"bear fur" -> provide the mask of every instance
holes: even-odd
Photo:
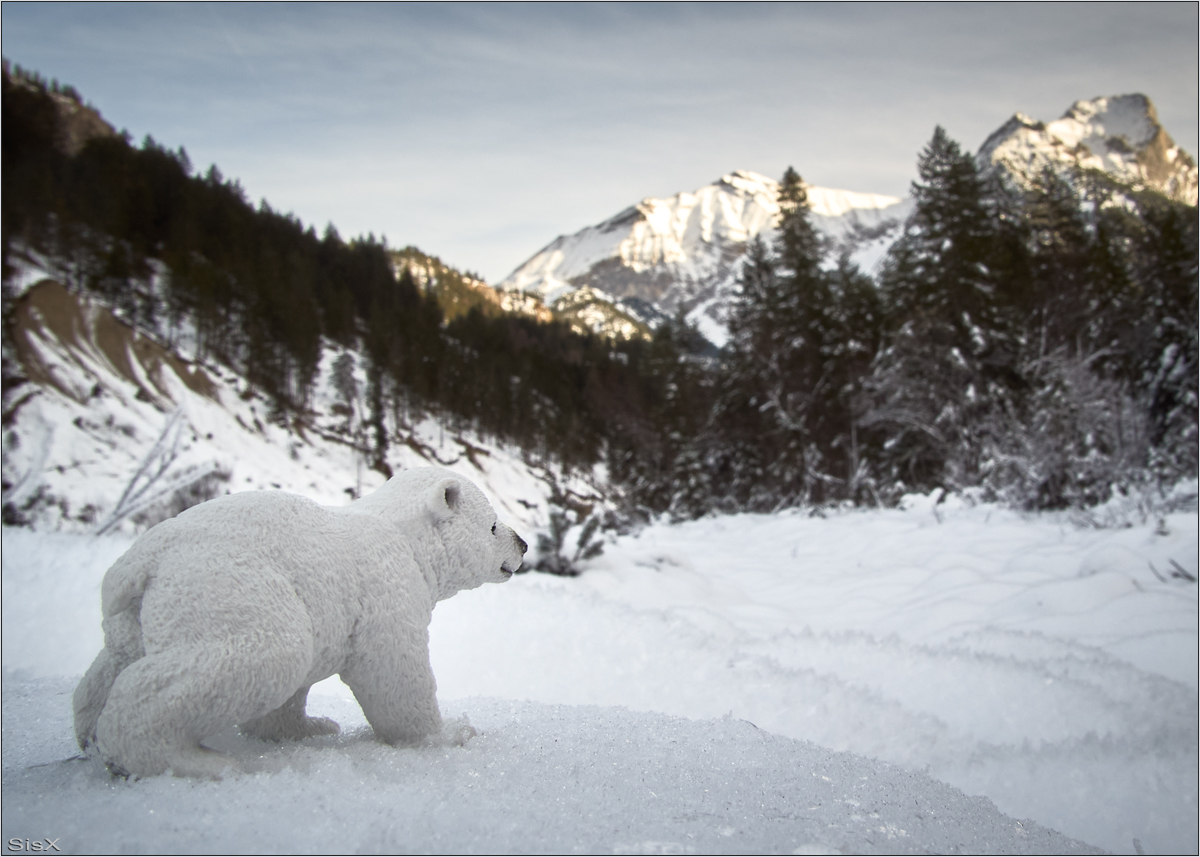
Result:
[[[505,582],[520,566],[527,545],[496,517],[484,495],[468,480],[440,467],[401,472],[375,492],[344,507],[325,507],[298,496],[276,491],[232,494],[198,505],[150,529],[107,571],[102,584],[104,647],[74,692],[75,732],[81,748],[97,756],[116,774],[148,777],[169,770],[180,776],[216,777],[235,760],[201,746],[202,740],[230,726],[269,740],[293,739],[338,732],[337,723],[304,713],[309,686],[336,673],[351,688],[377,738],[390,743],[414,743],[443,729],[428,652],[428,626],[436,602],[486,582]]]

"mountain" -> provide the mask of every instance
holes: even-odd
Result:
[[[560,236],[509,275],[499,286],[509,292],[538,294],[553,308],[567,296],[585,287],[610,299],[612,307],[651,325],[682,310],[701,326],[702,332],[718,344],[725,338],[719,312],[736,282],[738,266],[749,241],[760,234],[766,242],[772,240],[777,209],[778,182],[756,173],[739,169],[694,192],[681,192],[667,199],[647,198],[604,222],[568,236]],[[881,255],[877,240],[905,218],[909,204],[895,197],[808,186],[814,224],[832,245],[857,250],[862,258],[856,260],[870,264]]]
[[[1195,160],[1175,144],[1159,122],[1153,103],[1143,94],[1131,94],[1076,101],[1059,119],[1045,124],[1018,112],[994,133],[982,145],[976,158],[982,168],[1000,168],[1021,187],[1027,187],[1047,168],[1068,177],[1078,170],[1098,170],[1136,189],[1153,189],[1172,199],[1191,205],[1197,205],[1197,166]]]
[[[613,318],[601,311],[605,306],[652,326],[682,309],[712,343],[722,344],[727,336],[723,315],[736,290],[746,243],[759,234],[768,243],[774,238],[778,182],[759,174],[739,169],[706,186],[665,199],[647,198],[603,222],[555,239],[510,274],[498,287],[512,294],[538,294],[551,309],[586,287],[597,332]],[[1149,97],[1133,94],[1078,101],[1060,119],[1046,124],[1017,113],[986,140],[976,157],[981,168],[999,170],[1019,187],[1027,187],[1047,167],[1070,179],[1078,170],[1099,170],[1135,189],[1148,188],[1190,205],[1197,204],[1197,169],[1194,159],[1178,147],[1162,127]],[[911,210],[911,200],[807,185],[813,223],[826,239],[831,256],[846,251],[861,268],[871,272],[882,258]]]

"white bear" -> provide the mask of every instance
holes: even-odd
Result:
[[[304,713],[309,686],[336,673],[351,688],[377,738],[390,743],[413,743],[442,729],[428,650],[428,627],[435,602],[484,583],[507,581],[520,566],[527,546],[513,530],[499,522],[485,496],[469,481],[443,468],[423,468],[400,473],[375,492],[344,507],[327,507],[281,491],[231,494],[194,507],[150,529],[106,572],[101,589],[105,646],[74,691],[76,740],[120,775],[217,776],[235,760],[201,746],[202,740],[234,724],[249,734],[275,740],[338,732],[336,723]]]

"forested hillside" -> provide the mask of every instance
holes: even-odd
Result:
[[[345,241],[331,224],[320,234],[294,217],[250,202],[236,180],[192,167],[184,150],[170,151],[148,138],[139,146],[108,128],[73,92],[6,66],[3,83],[4,420],[12,421],[25,375],[11,348],[19,262],[37,256],[69,290],[101,299],[121,317],[194,360],[221,363],[250,380],[271,403],[271,418],[284,427],[303,421],[325,341],[355,349],[367,359],[364,419],[374,466],[386,472],[390,429],[409,414],[427,412],[574,468],[603,463],[632,515],[667,511],[678,517],[802,504],[887,503],[910,491],[971,490],[1027,508],[1081,507],[1107,500],[1114,491],[1144,491],[1195,476],[1197,461],[1197,209],[1089,172],[1066,181],[1049,174],[1029,192],[1007,189],[939,129],[919,156],[914,211],[876,281],[844,258],[830,259],[812,227],[803,181],[790,169],[781,186],[777,245],[756,244],[742,264],[741,294],[729,320],[731,341],[718,356],[682,319],[661,324],[651,339],[607,340],[507,305],[478,280],[412,248],[394,250],[372,236]]]
[[[253,207],[237,181],[226,179],[214,165],[203,174],[194,172],[185,151],[169,151],[148,137],[139,147],[117,134],[96,134],[74,151],[63,145],[64,101],[79,101],[73,89],[66,95],[32,76],[5,72],[3,98],[5,324],[14,299],[10,277],[16,255],[35,253],[49,262],[68,289],[102,297],[120,316],[201,361],[214,359],[250,379],[274,404],[274,419],[284,424],[302,415],[313,385],[322,338],[363,349],[369,359],[367,399],[378,466],[386,468],[384,414],[401,410],[429,408],[569,465],[588,465],[601,457],[605,407],[595,400],[639,383],[603,342],[526,314],[496,312],[478,302],[448,319],[439,298],[462,298],[474,280],[411,248],[394,252],[372,236],[346,241],[329,225],[322,235],[265,203]],[[5,397],[22,382],[21,370],[5,346]],[[413,271],[435,275],[419,289]]]

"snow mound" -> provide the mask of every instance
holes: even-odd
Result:
[[[1006,818],[986,798],[972,798],[927,776],[765,732],[748,722],[731,718],[697,721],[612,708],[559,706],[481,698],[461,701],[449,713],[466,712],[481,734],[461,748],[394,748],[378,743],[349,709],[331,712],[349,726],[341,735],[275,746],[230,733],[211,743],[238,758],[246,770],[215,784],[159,777],[133,782],[116,781],[92,762],[70,761],[69,682],[5,677],[3,838],[55,838],[67,853],[598,853],[653,854],[717,853],[1099,853],[1088,846],[1030,822]]]

